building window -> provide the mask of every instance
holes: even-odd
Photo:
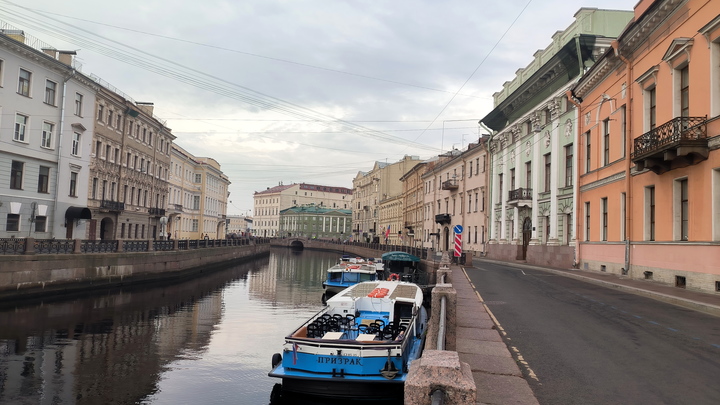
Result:
[[[514,168],[510,170],[510,190],[515,190],[515,170]]]
[[[54,128],[54,124],[45,122],[43,124],[43,129],[41,137],[41,147],[48,148],[52,148],[52,135]]]
[[[47,217],[45,216],[36,216],[35,219],[35,232],[46,232],[47,226]]]
[[[20,161],[13,160],[11,163],[11,167],[10,186],[11,189],[22,190],[22,184],[24,167],[24,163]]]
[[[655,186],[650,186],[645,188],[645,239],[649,241],[655,241]]]
[[[684,241],[688,241],[689,226],[689,206],[688,183],[688,179],[687,178],[676,181],[676,193],[679,198],[678,215],[680,235],[678,239]]]
[[[626,240],[626,221],[625,221],[627,209],[626,204],[626,194],[624,191],[621,195],[620,205],[621,203],[620,212],[620,240],[622,241]]]
[[[590,221],[591,217],[590,210],[590,202],[585,202],[585,241],[590,241]]]
[[[544,180],[545,186],[544,190],[545,192],[549,192],[551,188],[551,154],[547,154],[545,155],[544,156],[544,167],[545,165]]]
[[[603,241],[607,241],[608,235],[607,237],[608,228],[607,230],[608,224],[608,203],[607,198],[602,198],[601,201],[601,210],[602,218],[601,216],[602,224],[602,229],[601,240]]]
[[[17,93],[24,96],[29,97],[30,95],[31,72],[23,69],[20,69],[18,86]]]
[[[590,172],[591,168],[591,134],[588,130],[585,135],[586,144],[585,157],[585,171],[586,173]]]
[[[651,130],[656,127],[656,88],[654,87],[648,90],[648,109],[649,129]]]
[[[81,134],[77,132],[74,132],[73,135],[71,149],[71,154],[74,156],[79,156],[80,154],[80,148]]]
[[[502,203],[503,199],[503,174],[498,174],[498,203]]]
[[[49,178],[50,168],[45,166],[39,166],[38,187],[38,193],[48,193],[49,187]]]
[[[21,114],[16,114],[15,128],[13,140],[21,142],[26,142],[26,131],[29,117]]]
[[[73,197],[77,197],[77,183],[78,173],[76,172],[71,172],[69,188],[69,196]]]
[[[680,116],[685,117],[689,117],[689,66],[685,66],[685,67],[679,70],[680,76]]]
[[[573,145],[572,144],[565,146],[565,187],[569,187],[573,185]]]
[[[56,105],[56,95],[57,83],[54,82],[50,80],[46,80],[45,98],[44,102],[47,104],[54,106]]]
[[[610,120],[606,118],[603,122],[603,166],[608,165],[610,161],[609,159],[610,151]]]
[[[197,183],[201,183],[202,181],[202,175],[200,174],[195,174],[195,178],[194,182]]]
[[[20,218],[18,214],[14,214],[8,213],[7,216],[6,231],[11,232],[18,232],[19,228]]]
[[[76,93],[75,98],[75,110],[74,112],[76,116],[78,116],[82,117],[83,97],[83,95],[79,93]]]
[[[103,121],[104,123],[104,106],[102,105],[98,105],[98,109],[97,120],[102,123]]]
[[[622,157],[624,158],[626,154],[626,140],[627,132],[626,109],[626,105],[621,106],[619,115],[620,117],[620,125],[621,145]]]

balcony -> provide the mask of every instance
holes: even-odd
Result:
[[[507,203],[512,206],[523,207],[532,207],[532,200],[533,190],[530,188],[517,188],[519,189],[510,190]]]
[[[457,181],[454,179],[450,180],[448,180],[444,181],[441,185],[441,189],[444,190],[457,190],[459,186]]]
[[[157,216],[162,217],[160,216],[165,216],[165,209],[159,208],[154,208],[150,207],[148,211],[149,215],[153,216]]]
[[[113,201],[109,200],[102,200],[100,204],[100,208],[103,209],[113,212],[120,212],[125,210],[125,204],[122,202]]]
[[[696,164],[708,158],[709,151],[707,137],[707,117],[678,117],[640,136],[634,140],[634,146],[631,158],[638,171],[647,169],[657,174],[661,174],[671,170]]]
[[[435,222],[439,224],[450,224],[451,222],[451,218],[450,214],[439,214],[435,216]]]

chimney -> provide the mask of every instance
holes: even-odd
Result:
[[[20,30],[14,30],[2,29],[1,28],[0,33],[5,35],[15,40],[24,44],[25,42],[25,38],[24,31]]]
[[[50,56],[54,59],[57,59],[57,50],[53,48],[42,48],[42,51],[46,54]]]
[[[151,116],[153,115],[154,107],[154,103],[150,102],[136,102],[136,105],[147,114]]]
[[[58,51],[59,53],[58,59],[60,62],[69,66],[72,66],[73,62],[73,56],[77,54],[76,53],[75,51]]]

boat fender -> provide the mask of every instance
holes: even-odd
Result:
[[[282,355],[279,353],[274,353],[272,357],[272,368],[274,368],[278,366],[282,361]]]

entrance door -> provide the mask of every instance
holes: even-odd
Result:
[[[87,222],[89,222],[88,239],[91,240],[96,240],[96,232],[97,220],[93,219],[92,219]],[[101,224],[101,238],[102,236],[102,222]]]
[[[527,252],[527,248],[529,244],[531,238],[532,232],[532,223],[530,217],[526,217],[523,223],[523,232],[522,255],[522,260],[526,260]]]

